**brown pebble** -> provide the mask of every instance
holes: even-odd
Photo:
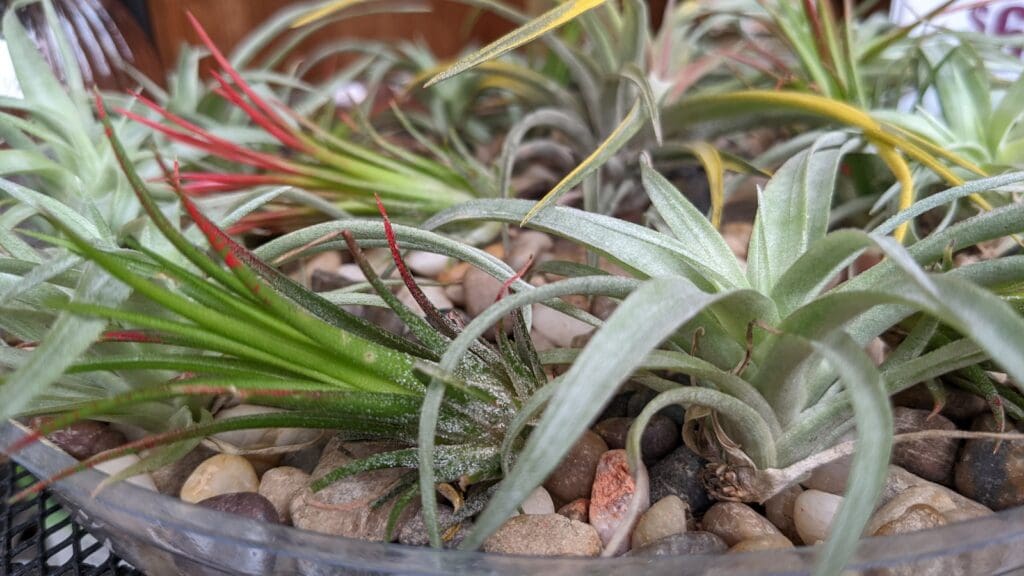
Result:
[[[558,509],[557,513],[566,517],[572,520],[585,523],[589,523],[589,514],[590,498],[580,498],[569,503]]]

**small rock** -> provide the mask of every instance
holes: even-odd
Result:
[[[669,536],[686,532],[689,513],[687,504],[675,495],[669,495],[653,504],[648,511],[643,514],[637,524],[632,534],[631,547],[636,548],[643,547]]]
[[[195,503],[222,494],[241,492],[257,492],[259,485],[258,477],[250,462],[241,456],[225,454],[218,454],[203,461],[192,473],[185,482],[180,493],[180,498],[186,502]]]
[[[952,474],[960,443],[958,438],[932,438],[909,442],[898,442],[893,446],[891,463],[902,467],[914,474],[931,481],[948,485],[952,484]],[[957,430],[953,422],[941,415],[932,415],[928,411],[898,407],[893,410],[895,434],[932,430]]]
[[[644,462],[649,464],[657,461],[666,455],[679,445],[681,438],[679,430],[674,421],[670,418],[661,414],[655,414],[650,420],[641,437],[641,448]],[[594,431],[604,439],[610,449],[621,449],[626,447],[628,433],[634,418],[611,418],[600,422],[594,427]]]
[[[625,555],[642,557],[655,556],[677,556],[707,554],[718,554],[726,551],[728,546],[723,539],[713,533],[697,531],[677,534],[664,538],[644,547],[631,550]]]
[[[232,454],[277,454],[298,450],[320,438],[322,434],[319,430],[296,428],[262,428],[224,432],[213,435],[208,440],[220,451]],[[288,412],[278,408],[246,404],[241,404],[236,406],[222,410],[216,414],[214,421],[217,422],[232,418]]]
[[[536,487],[519,506],[523,514],[534,515],[538,515],[555,514],[554,502],[548,492],[542,487]]]
[[[1000,510],[1024,504],[1024,441],[1002,441],[996,450],[996,440],[980,439],[970,439],[965,442],[955,469],[955,486],[960,493],[995,510]],[[972,431],[997,431],[995,419],[989,414],[985,414],[975,419],[972,425]],[[1006,431],[1015,432],[1014,426],[1008,423]]]
[[[780,535],[769,535],[742,541],[734,545],[728,549],[727,553],[742,553],[794,548],[793,544],[787,537]]]
[[[340,536],[377,541],[384,541],[389,516],[397,501],[393,498],[376,507],[372,506],[378,499],[390,493],[410,469],[403,468],[363,472],[338,481],[315,493],[308,486],[297,493],[289,507],[294,527]],[[384,442],[346,442],[335,436],[324,448],[320,462],[310,478],[314,481],[336,468],[346,465],[358,458],[362,458],[378,453],[398,449],[400,445]],[[399,525],[413,515],[414,509],[408,506],[398,521]]]
[[[946,387],[946,400],[940,412],[943,416],[955,420],[969,420],[988,411],[988,406],[985,400],[979,396],[954,387]],[[895,395],[892,399],[895,405],[932,412],[935,404],[934,398],[925,384],[918,384]]]
[[[463,520],[459,522],[455,521],[452,507],[446,504],[438,504],[437,511],[437,519],[445,548],[456,548],[462,541],[471,529],[473,524],[471,520]],[[417,510],[416,514],[403,523],[397,531],[397,538],[399,543],[412,546],[429,546],[429,535],[422,514],[422,510]]]
[[[795,542],[800,542],[794,520],[794,506],[797,498],[803,491],[799,484],[795,484],[765,501],[765,515],[786,537]]]
[[[261,477],[266,471],[279,466],[282,459],[283,454],[277,453],[278,454],[257,453],[253,454],[245,454],[244,456],[252,465],[258,476]]]
[[[296,468],[310,474],[316,467],[320,459],[324,446],[327,442],[328,438],[322,438],[321,440],[300,450],[284,454],[279,465]]]
[[[781,532],[764,517],[745,504],[734,502],[718,502],[710,507],[702,519],[703,530],[718,535],[729,547],[742,541],[760,537],[776,535],[781,536]]]
[[[365,282],[367,279],[360,266],[354,263],[350,263],[348,264],[344,264],[338,268],[337,274],[344,280],[351,283],[358,283]]]
[[[461,284],[452,284],[444,287],[444,292],[448,299],[456,306],[461,306],[465,304],[465,287]]]
[[[518,270],[523,266],[532,258],[536,261],[540,260],[542,255],[552,249],[554,243],[550,236],[545,233],[537,231],[527,230],[517,235],[513,240],[510,250],[509,256],[506,260],[512,267]]]
[[[701,479],[701,474],[705,461],[690,450],[685,446],[680,446],[660,461],[649,468],[651,499],[657,501],[669,495],[676,495],[687,503],[692,513],[696,515],[703,514],[712,503],[708,496]]]
[[[649,506],[649,493],[638,490],[630,471],[625,450],[610,450],[602,455],[596,471],[589,511],[590,524],[596,529],[603,543],[607,545],[623,523],[632,498],[640,498],[640,512],[646,511]],[[616,555],[629,549],[629,539],[624,539]]]
[[[627,414],[629,400],[633,394],[632,391],[615,395],[604,408],[602,414],[598,417],[598,421],[601,421],[617,417],[625,417]]]
[[[263,522],[272,523],[281,523],[280,518],[273,504],[266,498],[257,493],[247,492],[221,494],[199,501],[198,505],[207,508],[231,514],[235,514]]]
[[[521,515],[512,517],[484,542],[483,551],[493,553],[538,556],[598,556],[602,550],[602,541],[594,527],[556,514],[546,515]]]
[[[487,273],[477,268],[473,267],[466,272],[463,280],[465,304],[465,308],[468,314],[473,317],[478,316],[490,306],[494,304],[502,285],[502,283]]]
[[[923,504],[916,504],[906,509],[904,513],[897,518],[881,526],[870,535],[875,536],[888,536],[909,533],[942,526],[948,523],[947,519],[935,509]]]
[[[802,483],[804,488],[817,490],[837,495],[842,495],[846,489],[847,479],[849,475],[852,459],[847,456],[816,468],[806,480]]]
[[[453,303],[448,297],[443,286],[423,286],[421,289],[424,295],[431,304],[437,309],[442,312],[450,310],[454,307]],[[425,313],[413,297],[411,293],[406,287],[402,287],[397,294],[398,299],[419,316],[424,317]]]
[[[751,222],[741,221],[726,222],[722,227],[722,235],[727,245],[737,258],[743,261],[747,259],[748,248],[752,233],[753,226]]]
[[[657,396],[657,392],[645,387],[640,387],[629,399],[627,407],[627,416],[634,418],[638,416],[652,399]],[[683,424],[685,417],[685,411],[682,406],[676,405],[670,405],[660,410],[657,414],[670,417],[679,427]]]
[[[109,475],[114,475],[136,464],[141,460],[137,455],[131,454],[128,454],[94,465],[94,469]],[[157,492],[157,488],[151,477],[148,473],[142,473],[132,477],[126,480],[126,482]]]
[[[533,309],[533,326],[535,330],[543,335],[556,345],[562,347],[570,347],[575,337],[589,334],[595,327],[541,304],[534,304]]]
[[[890,465],[885,485],[879,502],[880,506],[884,506],[911,488],[916,487],[925,487],[933,490],[950,499],[955,505],[955,510],[961,510],[972,518],[993,513],[990,509],[983,505],[962,495],[958,492],[941,485],[925,480],[908,472],[903,468]],[[948,515],[955,511],[942,511]]]
[[[192,472],[197,467],[204,461],[217,453],[204,446],[199,445],[183,457],[171,463],[154,470],[150,474],[155,484],[161,493],[177,497],[180,493],[183,485]]]
[[[80,460],[84,460],[109,449],[115,448],[125,444],[127,440],[123,434],[111,428],[108,424],[91,420],[81,420],[66,427],[47,434],[46,438],[73,457]],[[38,429],[54,419],[48,417],[34,417],[29,424],[33,429]]]
[[[808,545],[813,545],[826,539],[830,531],[831,524],[843,500],[840,496],[812,489],[801,492],[794,502],[793,517],[795,528],[802,542]]]
[[[949,514],[958,519],[963,519],[991,514],[991,511],[976,503],[965,501],[962,497],[954,499],[952,491],[936,484],[929,483],[909,487],[887,502],[875,512],[868,524],[867,533],[872,534],[879,530],[882,526],[896,520],[902,516],[912,507],[918,505],[924,505],[944,515]]]
[[[559,465],[546,480],[544,486],[554,498],[561,502],[568,502],[590,496],[598,463],[602,454],[608,450],[608,446],[598,434],[587,430],[573,446]]]
[[[575,521],[589,523],[589,514],[590,498],[580,498],[565,505],[558,509],[557,513]]]
[[[415,274],[429,278],[435,278],[448,267],[450,260],[447,256],[430,252],[418,251],[411,251],[405,258],[405,263]]]
[[[278,513],[281,523],[291,524],[290,504],[295,495],[309,484],[309,475],[300,469],[289,467],[277,467],[266,471],[261,478],[258,493],[269,501]]]
[[[634,419],[627,417],[616,417],[607,419],[599,422],[594,426],[593,431],[600,436],[610,449],[625,449],[629,429]]]

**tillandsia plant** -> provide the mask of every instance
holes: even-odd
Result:
[[[706,480],[718,498],[762,502],[838,454],[848,454],[852,445],[832,446],[855,425],[858,440],[846,497],[820,557],[819,573],[838,574],[852,553],[876,501],[886,473],[893,433],[888,396],[922,381],[1000,366],[1013,383],[1001,400],[1015,397],[1024,382],[1024,356],[1016,344],[1024,335],[1024,318],[998,295],[1024,278],[1024,259],[1014,256],[948,269],[943,266],[951,241],[959,248],[1020,232],[1024,207],[1014,204],[972,217],[905,248],[890,236],[901,224],[938,205],[982,191],[999,192],[1024,179],[1022,172],[977,181],[930,196],[870,232],[851,229],[828,232],[831,194],[842,158],[853,146],[842,133],[826,135],[782,166],[761,192],[745,270],[707,219],[645,160],[642,166],[643,184],[665,226],[662,232],[566,207],[552,207],[531,218],[529,226],[575,241],[601,254],[643,279],[582,350],[549,352],[544,361],[571,363],[517,457],[524,465],[511,468],[464,545],[475,547],[551,472],[570,447],[558,439],[577,437],[632,374],[657,393],[630,429],[628,448],[637,483],[646,478],[638,444],[648,418],[672,403],[687,406],[686,442],[711,460]],[[489,200],[468,203],[428,221],[430,227],[478,219],[517,223],[530,211],[530,202]],[[866,272],[834,285],[839,274],[867,247],[881,248],[887,258]],[[881,334],[900,334],[891,355],[878,367],[863,350]],[[518,293],[497,304],[494,315],[529,300],[539,294]]]
[[[88,459],[46,482],[125,454],[165,447],[110,480],[119,480],[166,463],[170,454],[182,455],[200,439],[233,430],[281,427],[337,430],[347,438],[392,440],[410,446],[358,460],[327,475],[312,487],[317,490],[351,474],[374,469],[417,466],[424,455],[431,463],[406,477],[395,496],[400,504],[392,518],[421,491],[424,504],[434,504],[436,482],[465,486],[493,481],[501,476],[501,453],[518,449],[504,430],[524,423],[519,410],[539,402],[548,381],[528,335],[526,310],[505,315],[512,337],[500,330],[496,347],[480,337],[488,327],[476,322],[463,331],[454,318],[441,313],[427,300],[402,262],[399,246],[431,249],[466,259],[504,280],[507,287],[529,288],[519,275],[489,254],[438,235],[392,224],[381,207],[384,223],[354,220],[329,222],[334,231],[299,245],[300,252],[344,241],[382,301],[404,321],[416,339],[405,340],[344,311],[339,304],[368,301],[365,294],[341,295],[337,304],[298,285],[242,247],[204,216],[179,185],[176,169],[166,174],[188,214],[215,252],[214,258],[190,242],[160,211],[146,185],[136,174],[107,117],[103,119],[116,154],[142,206],[164,237],[176,250],[181,264],[148,248],[135,238],[123,238],[124,249],[94,245],[60,217],[51,218],[66,240],[57,240],[128,287],[139,301],[132,307],[61,301],[54,304],[71,314],[96,319],[109,326],[96,348],[131,342],[136,348],[120,355],[85,356],[69,367],[68,376],[112,374],[125,380],[137,374],[150,375],[149,384],[125,391],[113,390],[100,400],[46,405],[45,410],[56,417],[23,442],[6,449],[13,454],[46,433],[83,418],[108,418],[132,411],[135,406],[185,399],[193,414],[189,425],[156,434]],[[426,315],[423,319],[404,306],[370,267],[361,246],[388,246],[406,285]],[[214,420],[207,410],[212,397],[228,396],[286,411]],[[293,241],[286,237],[263,247],[272,251]],[[569,306],[556,299],[550,304],[571,313]],[[481,494],[467,512],[478,510]],[[55,353],[38,350],[44,360]],[[440,542],[435,528],[431,539]]]
[[[64,399],[90,397],[103,389],[102,378],[77,382],[59,391],[48,389],[51,382],[93,342],[103,329],[103,323],[55,310],[44,303],[56,297],[97,304],[116,306],[128,299],[129,291],[113,283],[105,273],[65,250],[48,248],[37,239],[53,232],[42,215],[58,218],[96,246],[113,247],[118,237],[129,229],[150,241],[151,230],[138,219],[140,211],[106,141],[73,56],[64,48],[50,55],[63,60],[63,85],[50,69],[20,21],[20,10],[32,2],[12,2],[3,16],[3,34],[23,98],[0,97],[0,132],[6,145],[0,152],[0,325],[5,341],[0,347],[0,367],[10,372],[0,390],[0,418],[6,418],[39,402],[52,393]],[[137,150],[143,135],[137,127],[118,125],[116,129],[130,150],[131,161],[145,171],[150,156]],[[55,46],[67,48],[67,41],[49,2],[43,0],[41,11],[51,25]],[[50,355],[48,361],[12,346],[16,343],[23,347],[30,344]],[[124,383],[111,380],[107,384],[113,389],[126,389]],[[160,204],[170,217],[174,208]]]
[[[392,144],[366,124],[344,123],[335,112],[334,102],[313,99],[324,113],[314,109],[303,113],[287,108],[285,104],[253,87],[211,40],[197,20],[188,15],[198,35],[216,63],[213,93],[244,114],[251,125],[244,133],[238,125],[229,127],[201,118],[188,118],[169,110],[140,94],[135,97],[140,109],[121,108],[118,112],[152,129],[172,143],[182,146],[189,161],[181,175],[184,189],[194,197],[264,187],[291,187],[319,197],[335,209],[322,210],[333,216],[346,213],[365,214],[374,211],[373,194],[380,194],[397,218],[417,220],[477,195],[487,195],[487,185],[466,175],[455,166],[446,165]],[[249,215],[232,228],[236,231],[260,226],[290,229],[304,222],[324,218],[309,206],[280,206],[286,198],[277,198],[278,210]],[[333,88],[332,83],[318,92]],[[258,38],[267,36],[263,29]]]
[[[658,160],[697,159],[709,173],[715,220],[720,213],[723,169],[746,172],[757,171],[703,142],[690,142],[684,134],[663,142],[661,110],[713,68],[714,58],[697,58],[692,39],[665,30],[657,36],[650,31],[648,9],[645,2],[631,0],[623,3],[567,2],[532,20],[502,3],[466,1],[521,25],[514,32],[450,65],[423,69],[409,82],[409,96],[428,103],[432,115],[423,122],[443,135],[469,130],[465,123],[454,126],[450,115],[432,113],[445,102],[459,102],[458,109],[480,110],[469,117],[488,116],[495,98],[505,98],[505,121],[493,123],[498,127],[507,126],[496,175],[499,197],[513,196],[511,181],[515,167],[527,159],[543,158],[565,174],[538,202],[537,211],[581,185],[584,207],[598,213],[612,213],[629,194],[639,192],[636,175],[629,170],[643,147],[658,143]],[[544,58],[508,56],[509,52],[534,39],[542,39],[549,49]],[[321,16],[347,3],[327,2],[304,21]],[[562,36],[552,31],[571,22],[570,31]]]

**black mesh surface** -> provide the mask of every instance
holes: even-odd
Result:
[[[46,492],[27,500],[8,506],[7,501],[12,494],[35,481],[26,471],[11,462],[0,463],[0,576],[47,576],[51,575],[86,576],[142,576],[139,572],[117,557],[72,520],[56,501]]]

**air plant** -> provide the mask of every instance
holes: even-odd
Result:
[[[368,214],[374,210],[373,195],[379,193],[397,217],[417,219],[488,191],[453,167],[430,160],[388,142],[365,124],[345,124],[329,116],[325,126],[256,91],[214,44],[196,19],[190,15],[190,22],[218,66],[211,73],[216,83],[213,93],[246,116],[255,130],[243,143],[218,134],[217,123],[208,128],[200,117],[193,121],[172,112],[139,93],[135,99],[142,109],[121,108],[119,112],[159,133],[169,141],[201,153],[181,174],[183,189],[193,197],[271,186],[293,187],[318,196],[332,204],[343,213]],[[254,214],[235,227],[235,232],[250,227],[272,225],[275,220],[297,222],[320,219],[311,208],[293,207],[262,215]]]
[[[1024,382],[1024,356],[1016,345],[1024,335],[1024,321],[1005,295],[1024,278],[1024,259],[1016,255],[954,268],[944,266],[951,241],[960,249],[1022,231],[1024,207],[1016,203],[967,219],[904,248],[890,236],[902,224],[939,205],[980,192],[1002,193],[1024,179],[1020,172],[979,180],[928,197],[869,232],[851,229],[828,232],[831,196],[842,159],[854,145],[841,133],[831,133],[783,165],[761,192],[745,270],[707,219],[644,159],[642,167],[643,185],[665,227],[663,232],[567,207],[552,207],[533,216],[528,225],[580,244],[612,260],[642,280],[581,351],[554,351],[542,356],[545,362],[572,363],[531,431],[518,460],[530,464],[510,469],[465,545],[475,547],[551,472],[571,446],[558,440],[577,437],[631,375],[658,393],[631,428],[628,445],[631,467],[639,483],[645,478],[638,443],[648,418],[670,404],[687,407],[686,443],[711,460],[706,479],[718,499],[762,502],[827,460],[850,452],[851,444],[832,446],[855,425],[858,437],[848,491],[820,560],[819,573],[838,574],[851,555],[883,486],[893,435],[888,396],[924,380],[962,378],[964,370],[984,372],[999,367],[1010,375],[1009,387],[992,405],[1012,404]],[[426,227],[481,220],[517,223],[532,210],[528,201],[482,199],[435,216]],[[836,277],[869,246],[883,250],[886,259],[868,271],[834,285]],[[882,365],[876,367],[863,350],[883,333],[899,342]],[[529,301],[535,294],[520,293],[495,306],[494,315]]]
[[[416,339],[403,339],[344,311],[345,296],[333,301],[302,288],[230,238],[203,214],[181,187],[176,167],[166,174],[183,207],[215,253],[213,257],[191,243],[160,211],[146,184],[138,177],[107,116],[102,118],[116,154],[144,210],[176,254],[159,254],[132,237],[123,238],[124,249],[94,245],[60,217],[51,220],[66,240],[56,240],[132,290],[137,303],[129,308],[62,300],[54,304],[69,314],[97,320],[109,327],[93,350],[130,342],[136,349],[120,355],[104,354],[80,358],[66,370],[70,377],[110,375],[127,379],[136,374],[148,375],[148,385],[113,391],[97,400],[46,404],[46,412],[59,415],[7,452],[14,453],[48,432],[83,418],[108,418],[131,412],[135,406],[184,401],[192,411],[190,423],[97,455],[23,492],[22,497],[61,477],[121,455],[159,448],[159,459],[147,458],[113,479],[122,479],[168,462],[167,453],[181,455],[202,438],[232,430],[279,427],[340,430],[348,438],[393,440],[410,447],[364,458],[329,474],[314,485],[317,490],[340,478],[366,470],[396,467],[416,467],[423,457],[430,458],[417,484],[415,473],[405,477],[399,497],[403,507],[419,492],[433,505],[436,482],[465,486],[493,481],[501,476],[501,450],[515,451],[517,444],[507,439],[504,431],[522,420],[516,415],[523,406],[536,404],[548,382],[529,337],[525,311],[505,315],[512,337],[501,330],[496,347],[480,337],[487,328],[476,322],[463,331],[454,319],[432,307],[404,265],[399,246],[431,249],[462,257],[504,280],[507,287],[529,288],[517,273],[487,253],[440,236],[393,224],[380,204],[383,222],[348,220],[320,225],[332,228],[312,241],[303,238],[299,251],[322,249],[343,241],[362,268],[381,302],[396,311]],[[405,284],[426,314],[422,319],[398,300],[366,261],[362,246],[388,245]],[[208,401],[221,395],[287,411],[211,421]],[[269,250],[295,241],[295,233],[263,247]],[[574,309],[556,299],[549,304],[572,314]],[[431,539],[439,543],[436,525]]]

